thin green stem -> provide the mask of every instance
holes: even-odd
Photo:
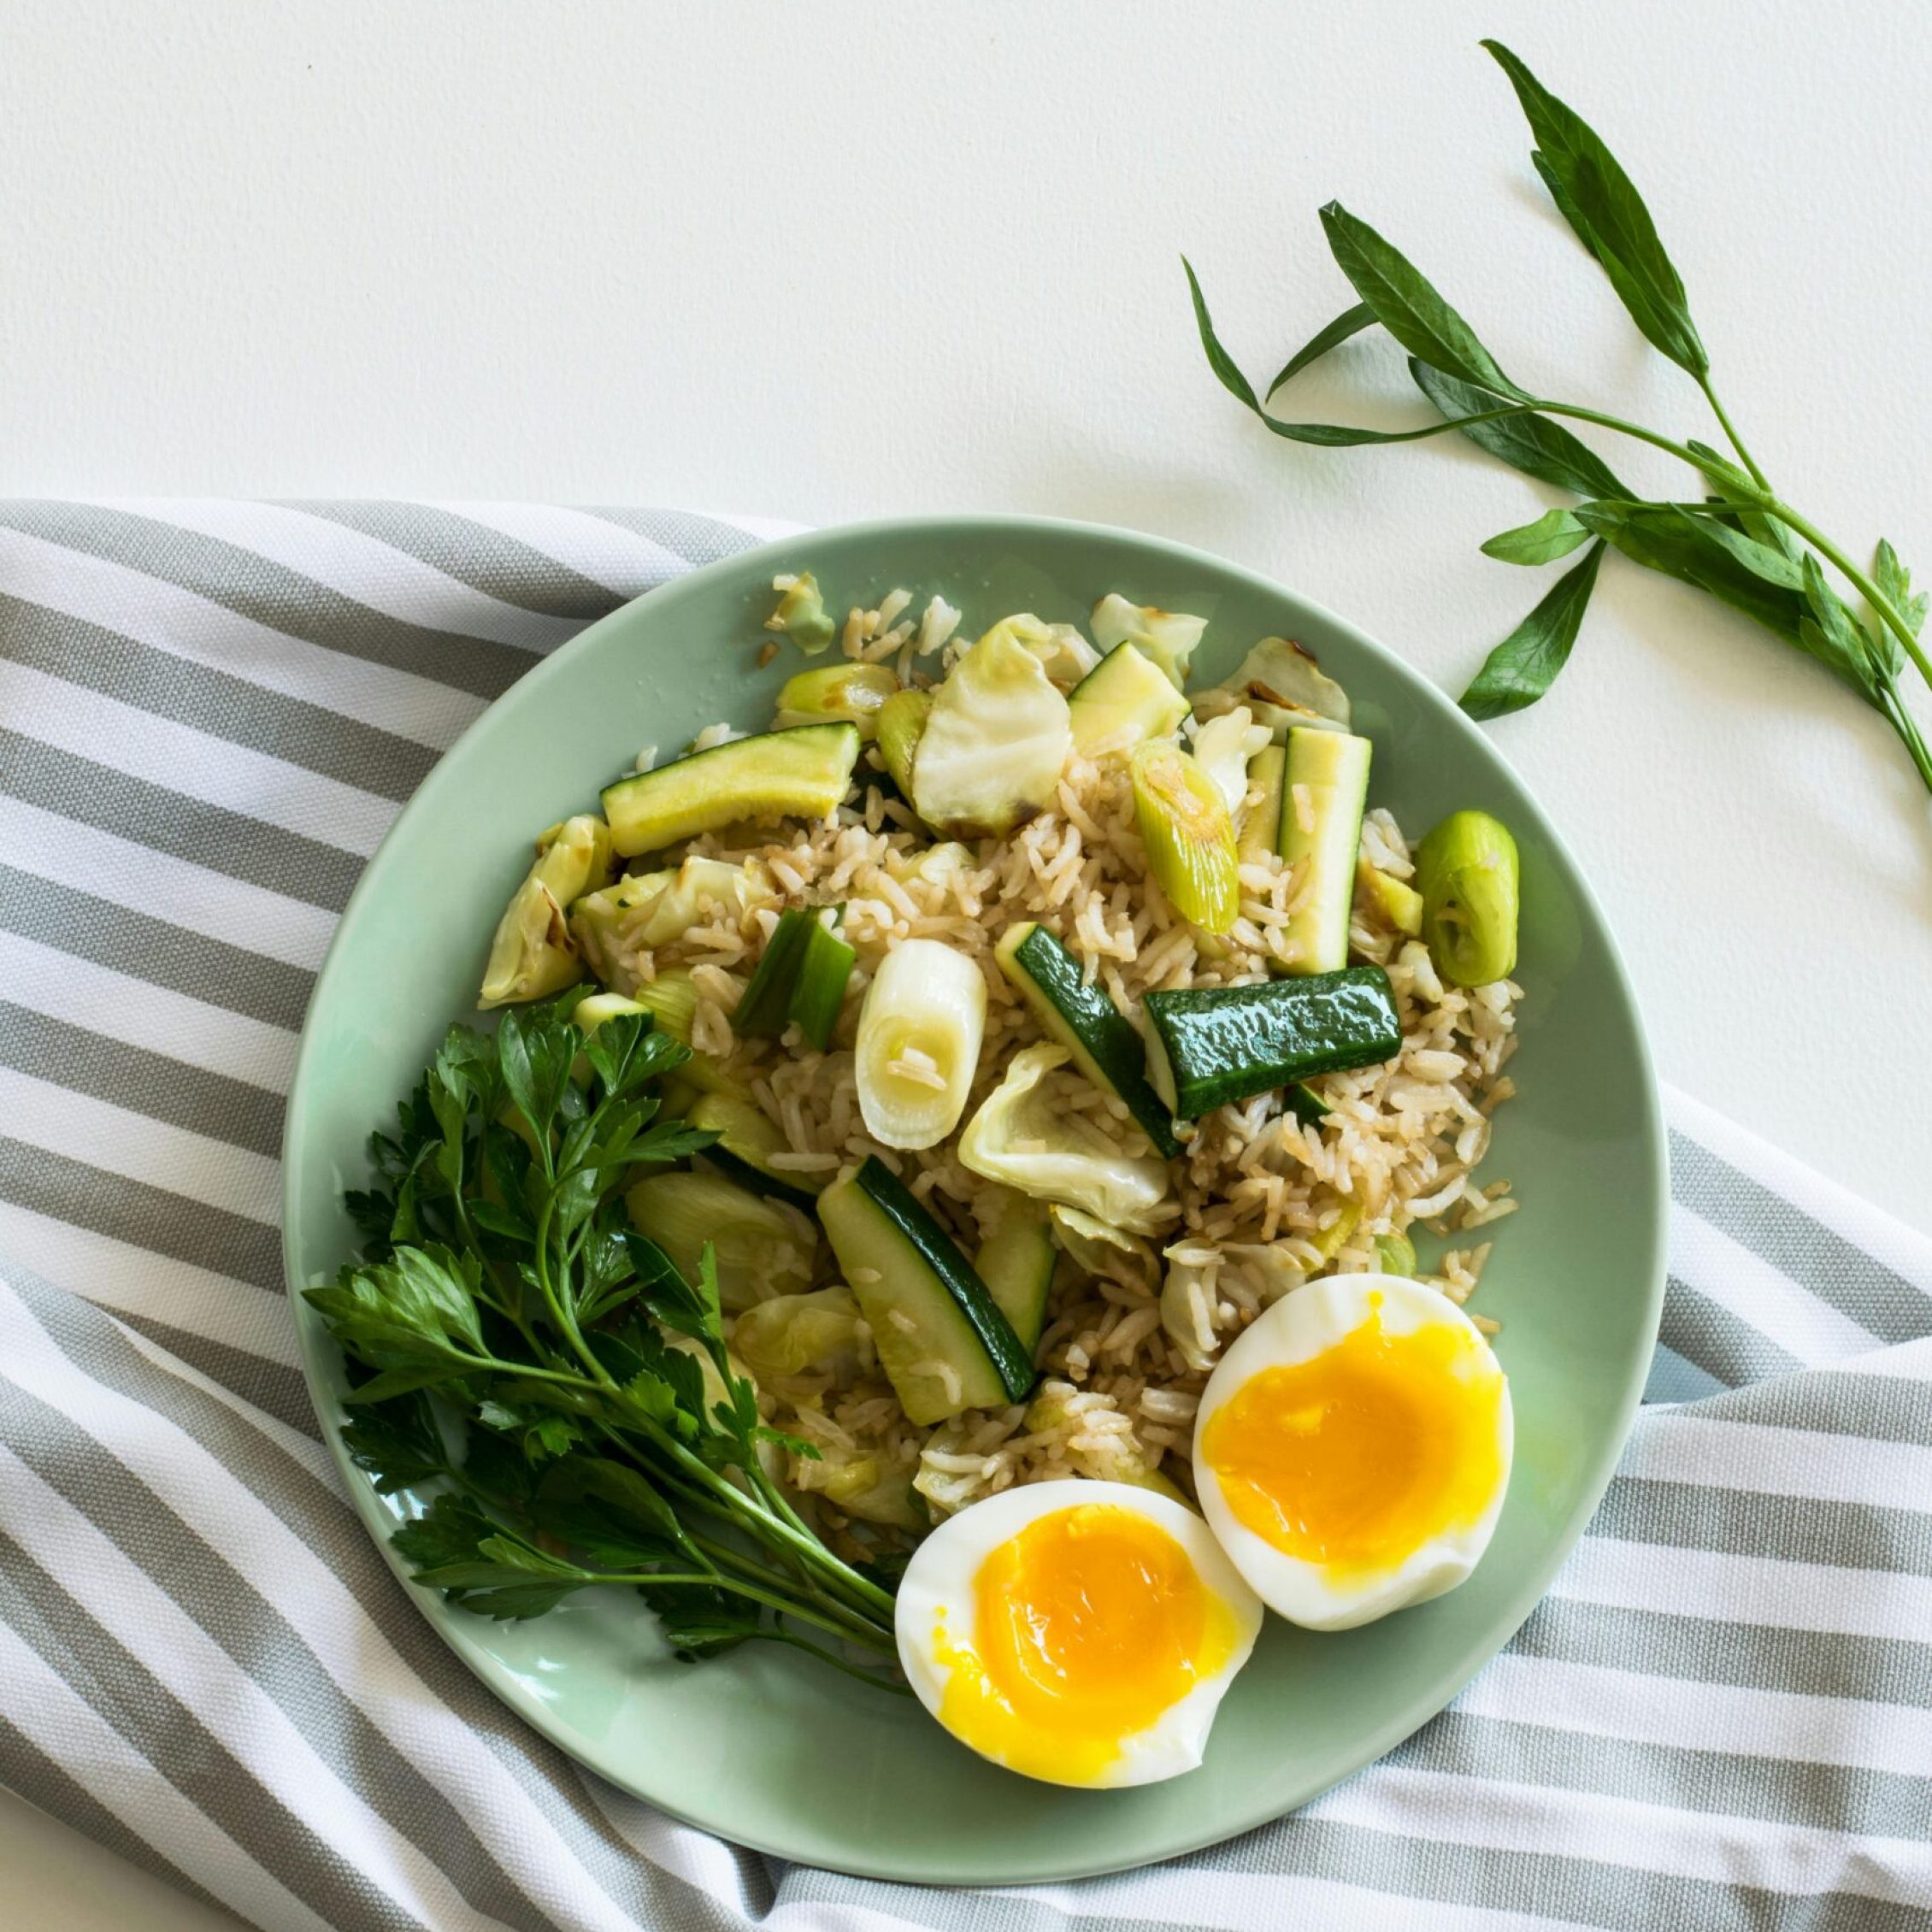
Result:
[[[900,1678],[883,1676],[839,1657],[823,1647],[792,1633],[780,1629],[765,1634],[771,1638],[784,1642],[809,1654],[853,1677],[880,1690],[902,1696],[914,1696],[910,1687]]]
[[[1730,445],[1754,482],[1762,489],[1768,491],[1770,487],[1764,474],[1746,446],[1706,375],[1699,378],[1699,386]]]
[[[585,1572],[595,1584],[657,1587],[686,1585],[716,1588],[758,1604],[785,1617],[805,1622],[846,1642],[881,1653],[896,1653],[896,1640],[890,1632],[875,1629],[863,1633],[840,1624],[806,1605],[754,1584],[711,1574],[635,1572]]]
[[[1582,421],[1640,440],[1669,454],[1701,471],[1703,467],[1695,454],[1687,446],[1635,423],[1583,406],[1540,399],[1529,406],[1535,411]]]

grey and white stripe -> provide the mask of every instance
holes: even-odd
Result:
[[[1382,1761],[1288,1819],[1206,1853],[1110,1879],[994,1894],[931,1893],[780,1866],[670,1822],[578,1769],[485,1693],[409,1604],[341,1493],[302,1387],[284,1296],[275,1230],[279,1122],[310,981],[359,868],[441,749],[528,664],[627,597],[775,533],[772,525],[674,511],[531,504],[180,502],[0,504],[0,1778],[104,1844],[262,1927],[707,1932],[1281,1925],[1495,1932],[1582,1926],[1889,1932],[1932,1923],[1932,1246],[1674,1095],[1672,1280],[1652,1396],[1599,1517],[1523,1630],[1451,1709]]]

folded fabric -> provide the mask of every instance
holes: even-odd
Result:
[[[309,981],[358,869],[437,754],[539,654],[629,597],[779,527],[682,512],[504,504],[32,502],[0,505],[0,1780],[97,1841],[265,1928],[739,1932],[737,1929],[1154,1926],[1908,1928],[1932,1916],[1932,1245],[1679,1095],[1672,1095],[1672,1273],[1651,1397],[1600,1512],[1531,1620],[1452,1707],[1382,1761],[1293,1816],[1215,1850],[1109,1879],[987,1894],[920,1891],[782,1865],[670,1821],[585,1772],[501,1707],[444,1646],[370,1542],[341,1487],[299,1376],[276,1235],[280,1115]]]

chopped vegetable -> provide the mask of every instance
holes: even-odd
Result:
[[[1317,1125],[1334,1111],[1330,1105],[1305,1082],[1297,1082],[1286,1088],[1284,1097],[1289,1110],[1305,1125]]]
[[[1157,1157],[1134,1157],[1122,1152],[1115,1140],[1093,1121],[1057,1103],[1042,1081],[1071,1056],[1063,1046],[1040,1044],[1021,1051],[1010,1063],[1001,1084],[981,1103],[959,1142],[959,1159],[972,1171],[1040,1199],[1079,1209],[1106,1224],[1137,1234],[1152,1233],[1171,1219],[1171,1185],[1167,1163]]]
[[[680,969],[670,969],[658,975],[656,979],[639,984],[633,995],[636,1004],[651,1012],[657,1028],[688,1046],[697,998],[696,988],[689,972]]]
[[[786,635],[806,655],[818,655],[831,645],[836,630],[835,623],[824,607],[822,594],[813,574],[808,571],[792,577],[775,579],[773,588],[781,592],[780,602],[763,627]]]
[[[1039,659],[1048,675],[1058,686],[1069,688],[1077,686],[1099,663],[1099,655],[1072,624],[1045,622],[1028,611],[1004,617],[986,636],[1004,635],[1019,642]]]
[[[969,957],[935,939],[907,939],[885,955],[865,994],[857,1028],[854,1070],[861,1112],[869,1133],[885,1146],[912,1151],[932,1146],[951,1132],[960,1118],[976,1070],[987,1013],[987,987],[980,968]]]
[[[1516,964],[1519,908],[1519,862],[1517,845],[1508,829],[1487,813],[1469,809],[1449,816],[1426,837],[1417,851],[1417,884],[1423,902],[1422,933],[1439,971],[1455,985],[1472,987],[1509,977]]]
[[[1409,884],[1374,866],[1364,856],[1358,860],[1357,880],[1358,895],[1383,922],[1408,938],[1420,935],[1423,910],[1422,896]]]
[[[1108,653],[1069,695],[1074,745],[1088,759],[1130,751],[1146,739],[1170,737],[1187,714],[1187,703],[1163,671],[1134,644],[1122,644]]]
[[[1136,1434],[1110,1437],[1104,1465],[1082,1470],[1079,1448],[1070,1450],[1071,1458],[1076,1471],[1149,1489],[1193,1508],[1193,1502],[1175,1484],[1157,1470],[1157,1457],[1149,1452]],[[1060,1430],[1077,1415],[1069,1404],[1077,1392],[1066,1382],[1048,1382],[1028,1408],[1023,1423],[1028,1432],[1044,1434]]]
[[[833,1443],[822,1448],[816,1459],[801,1464],[799,1486],[820,1496],[846,1517],[902,1529],[923,1531],[931,1527],[931,1517],[910,1481],[909,1469],[875,1454],[858,1452]]]
[[[774,896],[770,878],[757,861],[735,863],[694,855],[675,869],[633,875],[578,900],[570,913],[570,933],[593,972],[608,985],[635,995],[635,953],[652,950],[680,938],[722,909],[739,914]]]
[[[1145,742],[1132,754],[1130,769],[1137,826],[1147,849],[1149,871],[1180,914],[1208,934],[1222,936],[1231,931],[1240,915],[1240,859],[1233,819],[1219,789],[1191,757],[1169,739]]]
[[[1201,722],[1193,735],[1192,754],[1221,792],[1232,816],[1239,817],[1247,796],[1251,762],[1273,744],[1268,727],[1256,723],[1247,706],[1237,706],[1232,710]]]
[[[1044,1031],[1067,1048],[1087,1078],[1120,1098],[1160,1156],[1172,1159],[1181,1152],[1171,1114],[1146,1081],[1145,1045],[1139,1031],[1117,1009],[1102,987],[1087,982],[1078,960],[1045,928],[1029,921],[1010,928],[995,950],[995,959],[1004,974],[1022,996]]]
[[[761,1385],[803,1377],[822,1378],[828,1387],[848,1388],[858,1377],[861,1358],[858,1307],[848,1288],[834,1287],[807,1293],[783,1294],[757,1304],[739,1315],[731,1331],[731,1347]]]
[[[822,908],[791,907],[781,915],[732,1017],[733,1030],[740,1039],[780,1036],[788,1023],[797,1022],[807,1040],[820,1051],[826,1051],[840,1013],[845,987],[856,957],[852,948],[838,934],[843,905]]]
[[[1110,1279],[1152,1279],[1157,1263],[1149,1242],[1115,1228],[1076,1209],[1055,1202],[1047,1205],[1058,1245],[1087,1275]]]
[[[622,857],[635,857],[733,823],[792,816],[822,820],[835,810],[845,795],[862,741],[857,727],[844,722],[804,726],[738,739],[617,781],[601,794],[615,848]]]
[[[1045,807],[1054,797],[1072,741],[1067,700],[1050,680],[1039,658],[1013,637],[995,629],[964,655],[935,691],[912,767],[912,803],[920,817],[945,836],[1003,835]]]
[[[703,1157],[740,1185],[810,1211],[823,1183],[823,1177],[775,1167],[772,1157],[791,1152],[783,1131],[748,1095],[711,1092],[699,1096],[690,1109],[691,1123],[717,1136]]]
[[[779,692],[774,728],[781,729],[832,720],[843,720],[855,724],[863,739],[873,739],[882,706],[900,690],[899,680],[890,669],[881,664],[845,662],[801,672],[790,678]]]
[[[1325,1262],[1333,1260],[1347,1244],[1359,1224],[1363,1212],[1360,1200],[1352,1196],[1345,1196],[1340,1200],[1335,1219],[1326,1228],[1315,1231],[1310,1238],[1322,1260]]]
[[[828,1049],[841,1012],[845,994],[856,958],[855,949],[822,918],[815,921],[809,929],[791,1005],[791,1016],[808,1043],[822,1053]]]
[[[611,847],[610,830],[603,819],[580,814],[547,829],[538,839],[533,863],[506,908],[495,932],[478,1001],[483,1009],[543,998],[565,989],[582,976],[583,962],[564,916],[575,899],[603,885],[610,875]]]
[[[1380,1272],[1412,1278],[1417,1273],[1417,1259],[1412,1242],[1406,1234],[1397,1232],[1375,1236],[1373,1246],[1378,1260]]]
[[[1177,691],[1185,688],[1190,660],[1207,626],[1205,618],[1134,604],[1117,592],[1103,597],[1094,606],[1089,621],[1095,641],[1104,652],[1110,652],[1122,645],[1132,644],[1164,672]]]
[[[1275,851],[1285,786],[1286,750],[1271,742],[1254,757],[1248,771],[1250,790],[1259,793],[1256,804],[1238,818],[1238,851],[1244,864]]]
[[[1172,1095],[1175,1112],[1191,1120],[1217,1107],[1319,1075],[1385,1062],[1400,1051],[1403,1033],[1387,975],[1378,967],[1355,967],[1320,976],[1270,981],[1252,985],[1150,992],[1144,1002],[1153,1031],[1149,1045],[1150,1075],[1157,1090]]]
[[[989,1292],[931,1214],[876,1157],[869,1157],[856,1172],[838,1181],[819,1198],[819,1217],[873,1336],[875,1349],[910,1422],[924,1427],[972,1408],[991,1407],[1023,1398],[1035,1378],[1030,1358]]]
[[[1026,1195],[1006,1189],[1001,1217],[995,1230],[981,1245],[975,1258],[974,1268],[1030,1355],[1042,1333],[1057,1255],[1048,1206]]]
[[[706,1246],[714,1250],[722,1305],[727,1310],[745,1310],[770,1295],[802,1292],[810,1285],[817,1237],[809,1218],[792,1206],[750,1192],[718,1175],[696,1170],[648,1175],[627,1189],[626,1202],[633,1225],[666,1254],[681,1272],[695,1275]]]
[[[1370,740],[1344,733],[1299,727],[1289,730],[1278,847],[1285,863],[1306,866],[1305,880],[1285,934],[1293,949],[1287,963],[1291,973],[1316,974],[1337,971],[1346,965],[1358,858],[1372,752]]]
[[[897,692],[885,701],[875,719],[875,741],[878,753],[896,787],[909,801],[912,796],[912,775],[916,755],[932,707],[933,697],[929,691],[908,688]]]
[[[1195,694],[1195,715],[1205,721],[1242,705],[1270,730],[1275,742],[1285,744],[1287,731],[1293,727],[1348,731],[1352,722],[1350,701],[1343,688],[1321,671],[1315,657],[1300,645],[1281,638],[1265,638],[1255,645],[1232,675],[1218,686]]]

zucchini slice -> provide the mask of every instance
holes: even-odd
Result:
[[[987,1288],[928,1210],[875,1155],[851,1174],[830,1186],[817,1199],[818,1216],[873,1335],[879,1358],[910,1422],[926,1427],[969,1409],[998,1406],[1025,1398],[1035,1378],[1031,1357]]]
[[[1030,1356],[1042,1332],[1058,1252],[1053,1234],[1048,1205],[1014,1192],[996,1232],[982,1244],[973,1263],[975,1270]]]
[[[1146,1047],[1140,1034],[1098,984],[1087,985],[1079,962],[1050,931],[1030,921],[1010,928],[996,947],[995,960],[1051,1039],[1067,1047],[1086,1077],[1120,1099],[1163,1158],[1175,1159],[1181,1152],[1172,1115],[1149,1083],[1146,1074]]]
[[[840,722],[802,726],[732,740],[614,783],[600,795],[616,851],[627,857],[635,857],[735,822],[790,816],[823,819],[845,797],[862,741],[857,725]]]
[[[716,1133],[719,1138],[703,1150],[699,1157],[710,1161],[730,1178],[757,1192],[811,1212],[824,1183],[806,1172],[780,1170],[770,1165],[772,1155],[791,1151],[782,1129],[750,1099],[721,1093],[705,1093],[691,1106],[686,1117],[692,1126]]]
[[[1369,739],[1338,731],[1299,727],[1289,730],[1276,850],[1287,864],[1306,860],[1311,869],[1309,886],[1286,930],[1297,949],[1288,970],[1310,975],[1337,972],[1347,964],[1350,923],[1372,749]]]
[[[1322,975],[1231,987],[1150,992],[1144,1001],[1153,1030],[1148,1050],[1150,1075],[1157,1090],[1171,1092],[1178,1116],[1192,1120],[1220,1106],[1322,1075],[1386,1062],[1401,1050],[1401,1027],[1388,977],[1380,967],[1356,967]]]
[[[1242,863],[1260,859],[1275,850],[1280,826],[1285,786],[1286,753],[1280,745],[1269,745],[1257,754],[1249,767],[1249,790],[1259,790],[1258,801],[1238,818],[1238,851]]]
[[[1094,759],[1108,752],[1128,752],[1146,738],[1171,736],[1188,713],[1188,702],[1163,670],[1131,643],[1119,644],[1074,688],[1068,698],[1075,746],[1083,757]]]

